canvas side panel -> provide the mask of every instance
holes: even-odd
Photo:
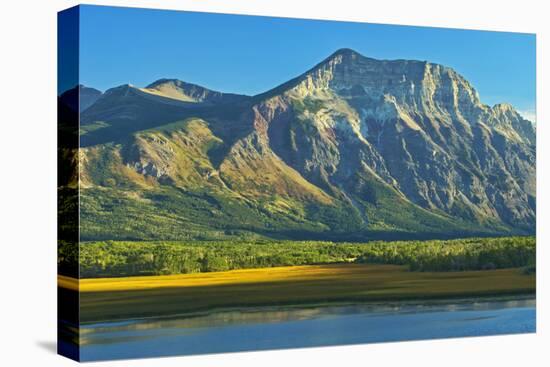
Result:
[[[58,293],[58,353],[74,360],[79,360],[79,298],[78,289],[79,267],[79,201],[78,197],[79,179],[79,164],[78,159],[79,137],[79,7],[74,7],[58,13],[58,91],[57,96],[58,118]]]

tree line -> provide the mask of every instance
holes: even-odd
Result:
[[[64,269],[74,268],[78,258],[81,278],[146,275],[158,275],[224,271],[238,269],[300,265],[340,263],[367,263],[405,265],[412,271],[446,271],[489,270],[502,268],[527,267],[534,272],[536,245],[535,237],[506,237],[504,238],[476,238],[449,240],[406,241],[354,243],[339,243],[316,241],[202,241],[165,241],[145,242],[123,241],[98,241],[81,243],[79,247],[60,243],[59,268],[62,274]]]

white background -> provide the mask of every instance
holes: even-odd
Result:
[[[0,3],[0,247],[0,366],[67,366],[75,363],[55,355],[56,320],[56,11],[78,4],[73,1],[52,0],[30,1],[5,0]],[[87,3],[296,17],[512,31],[537,33],[538,209],[538,307],[537,335],[489,337],[261,352],[97,363],[98,366],[266,366],[340,366],[347,365],[388,366],[550,366],[550,310],[547,266],[550,262],[549,223],[549,136],[546,124],[548,93],[549,40],[548,9],[544,9],[544,1],[396,0],[335,0],[330,2],[297,0],[263,0],[123,1],[88,1]]]

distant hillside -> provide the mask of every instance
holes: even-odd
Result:
[[[85,85],[80,85],[76,88],[70,89],[65,92],[61,94],[60,99],[64,101],[67,106],[76,111],[82,112],[88,108],[96,102],[101,96],[102,92],[96,89],[84,86]]]

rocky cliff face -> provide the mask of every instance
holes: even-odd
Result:
[[[436,210],[477,221],[492,220],[528,227],[534,223],[535,135],[533,125],[524,119],[509,105],[498,105],[492,108],[481,103],[475,89],[461,76],[449,67],[418,61],[380,61],[364,57],[351,50],[340,50],[305,74],[267,96],[257,107],[268,122],[270,143],[275,151],[308,179],[320,186],[347,193],[355,198],[357,203],[364,201],[361,192],[347,192],[346,187],[357,180],[358,171],[369,172],[422,208]]]
[[[107,92],[83,116],[83,123],[93,127],[86,132],[91,143],[98,136],[116,152],[119,164],[150,180],[149,187],[180,187],[190,191],[207,190],[214,195],[233,198],[266,215],[263,229],[274,229],[273,218],[293,222],[276,230],[283,232],[302,226],[329,233],[364,232],[371,230],[419,232],[534,233],[535,215],[535,131],[532,123],[522,118],[510,105],[502,104],[492,107],[482,104],[474,87],[453,69],[428,62],[404,60],[377,60],[365,57],[349,49],[338,51],[304,74],[266,93],[252,97],[224,94],[179,81],[161,80],[143,89],[129,88]],[[101,185],[91,174],[90,185]],[[91,172],[97,163],[87,162]],[[127,132],[113,134],[108,131]]]

